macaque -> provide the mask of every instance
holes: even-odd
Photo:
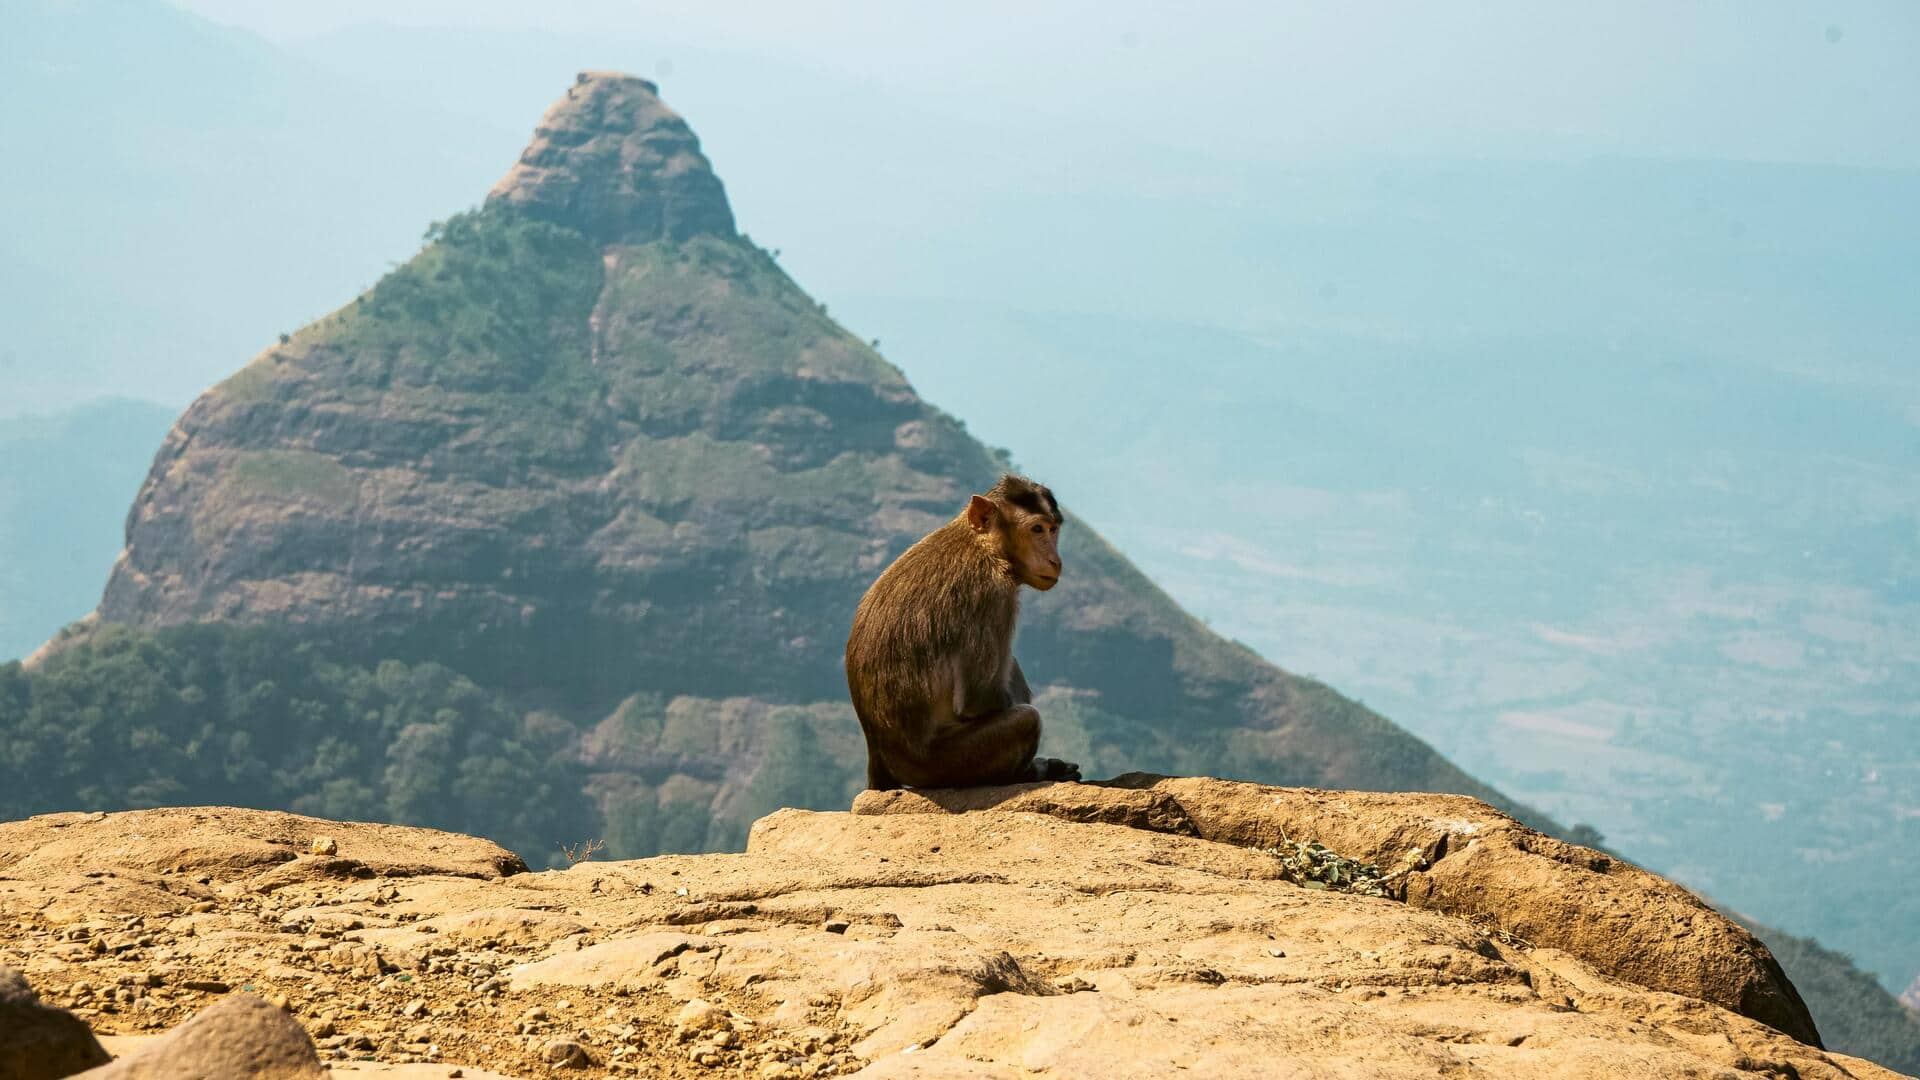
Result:
[[[867,591],[856,612],[844,659],[850,694],[868,746],[868,788],[955,787],[1080,778],[1077,764],[1037,756],[1042,720],[1012,649],[1022,584],[1044,592],[1055,587],[1063,570],[1057,544],[1063,517],[1048,487],[1007,474],[986,495],[974,495],[955,519],[921,539],[893,562]]]

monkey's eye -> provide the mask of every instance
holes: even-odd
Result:
[[[1045,527],[1039,524],[1031,525],[1031,531],[1035,534],[1040,534],[1045,531]]]

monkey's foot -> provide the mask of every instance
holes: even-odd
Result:
[[[1078,764],[1048,757],[1036,757],[1032,763],[1035,779],[1046,781],[1056,781],[1065,780],[1078,781],[1082,778]]]

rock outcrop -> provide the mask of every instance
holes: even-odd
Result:
[[[1106,784],[1034,784],[935,792],[865,791],[853,805],[856,815],[985,811],[1042,813],[1077,821],[1106,821],[1262,850],[1273,849],[1288,838],[1309,837],[1353,859],[1394,869],[1394,894],[1412,907],[1435,910],[1487,928],[1504,939],[1565,951],[1614,978],[1718,1004],[1818,1046],[1820,1040],[1808,1010],[1764,943],[1678,885],[1604,853],[1547,837],[1480,802],[1466,797],[1285,788],[1207,779],[1128,774]]]
[[[1622,926],[1628,936],[1680,916],[1682,895],[1654,876],[1597,869],[1585,849],[1534,851],[1513,822],[1468,799],[1273,789],[1214,781],[1135,778],[1119,784],[867,796],[855,814],[782,810],[755,824],[746,853],[578,864],[548,873],[471,874],[478,841],[442,836],[443,864],[407,855],[408,876],[281,878],[253,852],[322,835],[369,868],[380,849],[419,845],[419,835],[247,812],[192,825],[205,857],[186,869],[139,856],[140,840],[178,812],[34,819],[0,827],[0,905],[22,917],[0,928],[0,962],[22,964],[46,993],[106,1031],[162,1031],[243,986],[280,1003],[311,1033],[323,1056],[544,1077],[557,1067],[591,1075],[814,1077],[1214,1076],[1893,1077],[1887,1070],[1795,1040],[1716,986],[1678,991],[1676,972],[1744,969],[1766,984],[1761,955],[1702,918],[1661,947],[1669,963],[1650,970],[1549,919]],[[1388,874],[1402,900],[1293,885],[1273,847],[1312,829],[1370,859],[1423,851]],[[1566,857],[1613,885],[1535,872],[1529,860]],[[59,844],[67,864],[56,868],[30,852]]]
[[[229,807],[184,807],[116,813],[112,830],[93,828],[110,816],[101,812],[42,815],[23,822],[0,823],[0,875],[46,879],[65,874],[79,877],[72,867],[87,865],[112,866],[120,875],[209,875],[224,878],[248,877],[256,888],[271,889],[281,884],[305,880],[424,876],[499,878],[527,870],[520,857],[488,841],[429,829],[395,825],[333,822],[288,813]]]
[[[582,73],[563,100],[551,107],[516,166],[495,186],[487,202],[573,227],[600,244],[638,244],[656,240],[682,241],[701,235],[732,237],[735,223],[723,189],[686,122],[661,102],[653,82],[614,73]]]

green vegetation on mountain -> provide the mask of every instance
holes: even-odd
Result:
[[[389,661],[367,666],[332,662],[321,649],[287,631],[200,624],[149,633],[112,626],[28,672],[17,662],[0,667],[0,769],[11,779],[0,795],[0,819],[76,807],[123,809],[195,803],[278,808],[338,819],[399,821],[493,836],[537,859],[599,827],[582,789],[580,767],[566,756],[571,728],[546,713],[515,711],[499,695],[438,664]]]
[[[536,864],[558,862],[560,844],[600,837],[616,859],[741,847],[748,823],[780,807],[845,807],[864,777],[856,726],[846,705],[767,706],[760,702],[635,694],[592,732],[435,662],[346,659],[356,650],[284,629],[201,623],[150,631],[112,625],[29,670],[16,661],[0,667],[0,770],[20,779],[0,792],[0,821],[71,808],[115,810],[193,803],[278,808],[330,818],[404,822],[493,837]],[[717,778],[702,763],[732,754],[745,777],[728,793],[729,813],[716,813]]]
[[[304,330],[297,341],[368,365],[363,374],[367,390],[387,390],[395,381],[411,389],[434,387],[449,393],[526,393],[537,403],[563,407],[578,398],[587,361],[585,324],[601,285],[596,256],[578,231],[509,215],[468,212],[431,226],[420,255],[381,280],[369,293],[335,315]]]

